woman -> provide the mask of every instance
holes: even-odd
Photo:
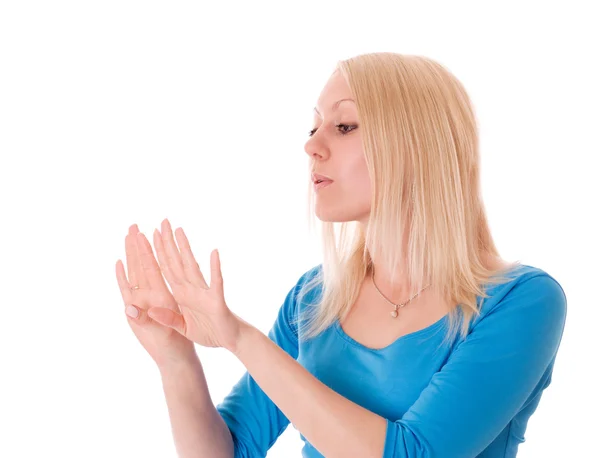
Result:
[[[314,213],[323,222],[324,262],[304,273],[288,293],[268,337],[229,310],[225,302],[218,252],[211,253],[211,281],[208,287],[181,228],[175,231],[177,246],[168,220],[153,234],[158,263],[147,240],[133,225],[126,239],[128,277],[120,260],[117,264],[117,276],[134,333],[160,367],[177,449],[180,456],[263,457],[291,421],[305,442],[303,457],[466,457],[514,458],[528,421],[550,381],[566,318],[566,296],[556,280],[540,268],[502,261],[492,239],[481,197],[477,125],[469,99],[458,80],[441,65],[424,57],[372,52],[340,62],[320,94],[305,151],[309,155]],[[222,402],[214,407],[193,342],[212,347],[223,347],[235,354],[248,370]],[[162,278],[163,273],[172,290],[172,296]]]

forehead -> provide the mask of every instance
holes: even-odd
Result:
[[[344,109],[351,109],[354,107],[354,103],[342,100],[348,99],[352,100],[353,98],[350,89],[345,80],[338,70],[328,79],[328,80],[322,90],[317,101],[314,111],[316,115],[331,111],[336,111]]]

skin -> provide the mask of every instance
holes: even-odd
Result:
[[[125,240],[125,248],[127,264],[127,276],[121,259],[116,263],[116,276],[125,306],[130,306],[136,311],[137,317],[131,317],[127,315],[128,323],[137,339],[150,355],[159,367],[166,366],[172,362],[192,358],[195,354],[194,343],[172,328],[160,324],[149,317],[147,311],[151,306],[162,305],[171,310],[178,311],[179,307],[169,290],[152,252],[149,243],[135,224],[130,227]],[[137,285],[139,289],[134,290],[130,289]]]
[[[157,364],[160,371],[165,396],[171,421],[172,431],[178,456],[212,456],[216,458],[233,456],[233,442],[228,428],[212,402],[203,369],[194,347],[194,341],[206,346],[231,346],[230,337],[239,334],[238,323],[244,322],[230,312],[222,299],[222,278],[219,272],[213,274],[212,290],[201,292],[202,306],[197,317],[190,315],[185,307],[190,294],[194,294],[194,288],[207,288],[203,277],[198,268],[182,230],[176,231],[177,241],[182,249],[183,257],[177,247],[168,220],[164,220],[159,231],[154,232],[155,249],[162,265],[158,264],[148,241],[135,224],[131,226],[125,239],[128,275],[119,259],[116,265],[117,280],[122,294],[129,325],[141,344]],[[190,266],[197,269],[190,276],[190,282],[185,275]],[[170,282],[171,289],[177,293],[177,301],[168,289],[165,278]],[[155,310],[160,322],[151,316],[151,309]],[[211,329],[219,329],[224,331],[217,336]]]
[[[261,388],[300,432],[326,457],[380,457],[383,453],[386,428],[386,419],[348,400],[322,383],[259,330],[231,312],[224,299],[224,285],[218,252],[211,252],[211,284],[207,285],[182,228],[177,228],[174,238],[169,221],[165,220],[153,236],[157,260],[145,236],[133,224],[126,239],[128,278],[121,262],[117,261],[117,277],[125,304],[138,312],[137,317],[127,317],[137,338],[161,369],[177,447],[180,456],[199,454],[200,447],[210,445],[214,457],[215,447],[224,456],[232,456],[232,445],[226,428],[211,403],[203,374],[193,347],[193,341],[204,346],[225,348],[238,358]],[[361,134],[354,102],[344,101],[333,107],[338,100],[352,98],[349,87],[337,71],[330,77],[319,97],[315,114],[315,132],[306,143],[305,150],[311,159],[314,171],[332,178],[335,182],[317,192],[316,215],[323,221],[355,221],[366,224],[370,210],[370,183],[362,146]],[[388,298],[399,301],[409,294],[401,288],[406,279],[399,276],[391,283],[384,280],[386,272],[375,260],[376,283]],[[362,310],[361,315],[380,313],[380,309]],[[171,297],[161,276],[166,279],[172,290]],[[189,381],[186,386],[177,385],[182,378]],[[342,122],[350,127],[335,127]],[[139,285],[141,289],[131,290],[133,285]],[[197,407],[189,407],[194,399]]]
[[[347,456],[382,457],[387,423],[384,418],[350,401],[328,387],[312,375],[293,358],[258,329],[231,312],[224,299],[224,285],[217,250],[211,252],[211,284],[207,285],[181,227],[175,231],[177,246],[167,220],[163,220],[161,232],[155,230],[154,239],[158,260],[155,267],[149,244],[141,233],[136,234],[137,250],[131,250],[131,262],[157,281],[157,266],[170,286],[179,311],[174,310],[157,299],[161,293],[142,292],[137,302],[134,295],[150,286],[143,282],[144,287],[133,291],[127,289],[133,282],[123,279],[122,263],[118,261],[117,270],[125,303],[137,309],[140,328],[148,326],[147,333],[135,334],[155,361],[162,361],[161,371],[179,456],[197,456],[201,447],[209,447],[213,456],[232,456],[232,442],[222,421],[212,405],[202,370],[197,361],[183,349],[175,335],[159,329],[158,324],[173,330],[190,341],[205,346],[225,348],[237,357],[264,392],[281,410],[295,427],[324,455],[330,457]],[[182,351],[180,363],[173,362],[178,351]],[[181,398],[185,388],[185,399]]]
[[[239,323],[243,321],[229,310],[225,303],[219,256],[215,249],[211,254],[211,283],[209,287],[191,251],[188,239],[181,228],[175,231],[175,238],[169,222],[166,218],[161,225],[162,231],[154,230],[154,244],[158,261],[153,254],[151,246],[143,233],[139,232],[137,225],[132,225],[126,238],[126,251],[129,273],[128,280],[125,276],[122,261],[117,261],[117,278],[124,301],[129,324],[140,342],[159,366],[166,367],[173,363],[179,363],[182,357],[192,360],[195,354],[193,341],[207,347],[232,347],[239,331]],[[168,289],[164,279],[168,281],[172,294]],[[140,289],[131,290],[135,284]],[[134,314],[128,315],[132,309]]]
[[[313,172],[330,177],[335,182],[316,192],[315,213],[321,221],[338,222],[358,221],[365,232],[371,208],[371,185],[362,144],[362,133],[358,120],[358,115],[355,102],[347,99],[353,99],[350,88],[339,71],[335,71],[331,76],[321,92],[314,113],[314,125],[311,136],[305,145],[305,151],[311,160]],[[393,281],[389,281],[390,274],[385,267],[377,261],[377,256],[372,247],[367,247],[370,251],[375,269],[375,282],[384,295],[397,304],[415,293],[404,286],[409,283],[405,268],[406,262],[398,266]],[[505,262],[499,259],[486,259],[486,263],[496,268],[504,266]],[[408,232],[402,236],[403,252],[407,252]]]
[[[315,212],[320,221],[341,222],[358,221],[365,231],[371,209],[371,185],[362,144],[362,132],[358,120],[358,113],[349,87],[342,75],[337,71],[331,75],[320,95],[314,111],[314,122],[313,133],[305,145],[305,151],[310,158],[314,172],[330,177],[335,182],[316,192]],[[403,265],[398,266],[396,275],[393,282],[388,281],[389,274],[383,265],[377,261],[376,254],[368,247],[374,259],[375,275],[375,282],[385,295],[394,302],[400,302],[414,293],[405,287],[408,283]],[[407,233],[402,239],[405,247],[407,246]]]

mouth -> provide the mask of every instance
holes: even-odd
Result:
[[[318,184],[322,182],[332,182],[333,180],[327,176],[315,173],[312,173],[312,180],[314,184]]]
[[[323,188],[333,183],[333,181],[331,180],[318,180],[314,182],[314,187],[315,191]]]

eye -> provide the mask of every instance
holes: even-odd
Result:
[[[357,128],[359,126],[355,125],[342,124],[338,124],[334,126],[339,130],[342,135],[346,135],[351,131]],[[316,128],[309,131],[309,136],[313,136],[317,129]],[[349,128],[353,128],[348,130],[345,130]]]
[[[336,126],[338,129],[343,128],[354,128],[346,131],[340,130],[340,134],[341,132],[343,136],[347,134],[352,130],[353,130],[358,127],[355,125],[341,124],[337,124]]]

